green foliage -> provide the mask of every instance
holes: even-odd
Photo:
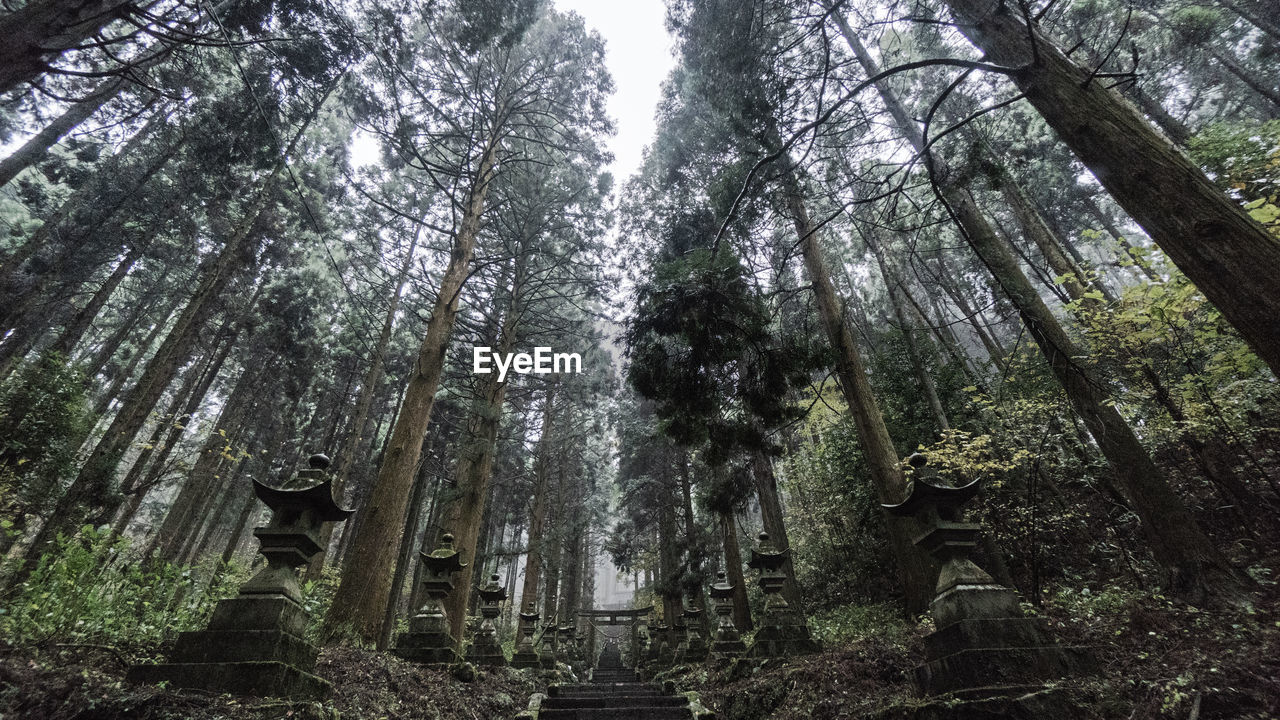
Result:
[[[319,579],[307,582],[302,586],[303,598],[302,605],[311,618],[321,618],[325,616],[331,603],[340,579],[340,568],[330,565],[326,565]],[[313,622],[307,629],[307,641],[319,645],[324,641],[321,635],[321,623]]]
[[[788,498],[787,523],[797,581],[803,590],[809,606],[820,608],[851,602],[882,602],[891,599],[884,578],[890,563],[878,498],[867,479],[869,472],[862,454],[853,420],[847,413],[831,417],[833,422],[780,461],[779,471],[780,483]]]
[[[1171,25],[1179,40],[1187,46],[1196,47],[1217,39],[1220,35],[1220,28],[1223,18],[1213,9],[1204,7],[1192,6],[1179,9],[1171,18]]]
[[[816,639],[828,647],[847,646],[872,638],[903,640],[912,632],[912,625],[902,618],[902,613],[895,607],[884,604],[864,605],[855,603],[842,605],[810,614],[808,620],[810,629]]]
[[[46,354],[22,368],[0,391],[0,498],[0,511],[8,521],[21,523],[23,514],[43,512],[56,495],[59,479],[73,469],[79,441],[87,433],[90,422],[86,407],[86,388],[83,374],[77,369],[69,366],[59,354]]]
[[[1280,119],[1264,123],[1223,122],[1209,125],[1191,138],[1188,149],[1194,159],[1211,174],[1217,183],[1245,202],[1252,216],[1280,235]]]
[[[942,437],[934,444],[920,449],[928,458],[930,469],[938,473],[939,477],[958,486],[967,484],[978,478],[984,479],[987,487],[999,487],[1005,475],[1023,469],[1032,456],[1025,448],[997,448],[995,439],[989,434],[975,435],[964,430],[950,429],[942,433]],[[911,473],[915,470],[904,462],[904,469]]]
[[[42,646],[55,643],[82,643],[105,644],[135,652],[151,652],[177,632],[202,628],[217,600],[232,594],[243,578],[243,572],[233,567],[210,572],[163,563],[145,565],[126,555],[128,540],[85,526],[75,537],[60,536],[52,549],[42,557],[26,581],[8,589],[0,600],[0,636],[18,646]],[[213,580],[208,586],[203,578],[212,574]]]
[[[727,247],[716,252],[697,248],[654,266],[652,280],[640,289],[636,313],[629,325],[627,339],[631,360],[627,377],[640,394],[655,401],[662,430],[677,443],[686,446],[706,445],[703,455],[708,464],[721,465],[736,448],[762,446],[761,430],[797,417],[797,409],[781,400],[789,387],[807,381],[808,358],[803,349],[774,336],[768,311],[749,283],[747,269]],[[725,408],[725,398],[736,398],[741,408]],[[681,232],[676,231],[672,241],[679,253]]]

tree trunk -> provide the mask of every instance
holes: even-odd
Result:
[[[1131,104],[1075,63],[1035,23],[1029,28],[1021,14],[1010,4],[993,0],[945,0],[959,22],[959,29],[984,52],[988,60],[1012,69],[1010,77],[1036,109],[1127,212],[1238,331],[1275,374],[1280,375],[1280,281],[1274,272],[1258,272],[1258,268],[1280,268],[1280,243],[1209,179],[1190,159],[1154,130]]]
[[[1133,267],[1150,282],[1163,282],[1162,278],[1149,267],[1149,260],[1144,259],[1124,236],[1116,226],[1113,220],[1107,216],[1104,212],[1092,198],[1087,198],[1084,205],[1088,211],[1100,224],[1133,262]]]
[[[58,141],[90,117],[105,104],[119,94],[120,90],[128,84],[122,75],[101,82],[87,97],[73,104],[65,111],[0,163],[0,187],[4,186],[24,170],[41,161]]]
[[[134,386],[102,438],[92,451],[69,488],[60,499],[51,520],[62,529],[77,526],[87,514],[93,520],[102,515],[109,520],[119,508],[122,498],[113,496],[112,485],[119,463],[180,367],[186,363],[205,324],[221,295],[244,262],[244,247],[259,218],[270,205],[275,180],[285,168],[288,159],[337,84],[335,81],[309,112],[261,185],[256,198],[224,244],[217,256],[204,269],[191,297],[161,345]]]
[[[67,50],[76,47],[100,31],[124,13],[132,13],[136,5],[147,6],[150,2],[135,3],[130,0],[34,0],[0,17],[0,93],[7,92],[23,82],[32,81],[48,71],[51,63]]]
[[[1064,279],[1062,286],[1070,299],[1079,305],[1103,313],[1110,312],[1103,302],[1087,294],[1087,276],[1062,251],[1063,239],[1049,228],[1038,211],[1014,181],[1006,175],[1000,181],[1000,188],[1025,234],[1032,238],[1054,273]],[[1211,449],[1191,432],[1184,429],[1180,438],[1191,452],[1192,458],[1206,479],[1225,492],[1233,503],[1233,510],[1242,521],[1251,524],[1248,514],[1257,508],[1258,498],[1247,491],[1243,482],[1228,465],[1218,460],[1220,448]],[[1156,402],[1165,409],[1178,427],[1185,428],[1186,417],[1147,358],[1137,356],[1128,351],[1122,351],[1125,357],[1138,365],[1140,379],[1151,385]],[[1092,283],[1109,303],[1119,299],[1104,284]]]
[[[1253,72],[1243,67],[1235,56],[1229,52],[1225,52],[1211,45],[1200,48],[1210,57],[1224,68],[1233,76],[1250,89],[1275,106],[1271,111],[1273,117],[1280,108],[1280,92],[1259,80],[1259,73]]]
[[[456,476],[456,493],[445,507],[442,526],[454,533],[462,561],[467,565],[456,575],[458,588],[470,588],[475,572],[477,545],[488,497],[493,465],[497,449],[497,438],[508,382],[498,382],[496,373],[490,373],[478,382],[480,395],[466,431],[466,439],[457,461]],[[456,638],[460,640],[467,609],[468,592],[454,592],[445,602]],[[494,353],[502,357],[513,350],[516,338],[517,309],[514,304],[509,309]]]
[[[384,358],[391,339],[395,320],[403,290],[411,270],[414,254],[421,231],[420,225],[416,230],[400,270],[395,288],[389,300],[388,307],[377,342],[373,348],[369,366],[363,379],[350,428],[342,447],[337,454],[337,466],[333,475],[333,489],[335,497],[342,498],[349,475],[356,462],[356,455],[364,440],[368,425],[370,411],[384,372]],[[327,552],[334,529],[334,523],[328,523],[321,531],[319,541],[322,551],[311,560],[305,573],[305,580],[319,580],[325,564]]]
[[[659,538],[658,547],[659,571],[658,588],[663,610],[662,618],[668,629],[666,640],[674,652],[676,644],[674,627],[680,620],[682,612],[677,582],[679,562],[677,553],[678,543],[676,525],[673,509],[674,503],[666,501],[671,497],[668,477],[661,477],[654,480],[659,484],[662,499],[659,504],[657,529]]]
[[[538,586],[541,579],[545,541],[544,528],[547,512],[551,455],[551,436],[554,418],[554,403],[559,383],[554,380],[548,384],[543,406],[543,415],[537,453],[534,467],[535,487],[529,522],[527,559],[521,593],[522,612],[531,613],[536,611]],[[520,630],[523,630],[523,621]]]
[[[991,332],[980,312],[969,304],[960,288],[953,283],[950,269],[946,265],[943,255],[939,253],[936,258],[939,267],[938,284],[947,296],[962,314],[964,319],[970,326],[985,350],[991,363],[997,367],[1003,367],[1007,355],[1005,349]]]
[[[57,210],[0,264],[0,285],[6,294],[6,306],[0,309],[0,328],[14,327],[24,319],[22,315],[55,277],[65,280],[58,272],[89,238],[121,209],[135,198],[138,191],[178,153],[185,139],[183,135],[164,134],[170,113],[158,112],[128,140],[121,149],[99,167],[92,177],[58,206]],[[60,243],[45,270],[29,288],[20,288],[19,276],[25,262],[55,241]],[[141,168],[134,168],[124,162],[147,147],[157,148],[152,156],[141,162]]]
[[[811,282],[819,315],[827,337],[837,355],[837,376],[854,421],[876,494],[882,503],[897,503],[905,497],[906,485],[899,461],[868,380],[866,368],[848,325],[817,241],[817,229],[811,222],[794,168],[788,167],[783,174],[782,191],[793,222],[806,269]],[[936,565],[927,554],[912,542],[920,533],[916,520],[884,514],[890,547],[897,564],[907,612],[913,615],[925,611],[933,596],[937,573]]]
[[[790,543],[780,496],[770,458],[761,450],[754,449],[749,460],[752,477],[761,509],[762,521],[764,530],[778,548],[790,548]],[[802,607],[802,595],[795,577],[794,564],[789,554],[783,568],[788,578],[782,592],[789,605],[797,608]]]
[[[496,134],[488,139],[465,209],[415,363],[389,444],[385,449],[382,465],[352,542],[349,560],[345,563],[342,578],[325,619],[326,633],[334,634],[344,625],[364,640],[376,641],[390,589],[394,555],[386,549],[398,547],[402,519],[444,366],[449,340],[459,308],[458,300],[470,266],[496,158],[499,138]]]
[[[426,474],[424,466],[418,472],[414,482],[411,496],[404,520],[403,541],[401,542],[391,587],[376,648],[379,651],[385,651],[389,647],[396,624],[397,611],[403,591],[404,583],[410,569],[416,562],[413,551],[416,546],[417,529],[421,518],[421,509],[426,486]]]
[[[544,626],[557,624],[557,605],[563,535],[562,528],[554,526],[547,540],[543,588],[543,600],[540,621]],[[559,501],[556,506],[557,510],[554,514],[557,524],[563,525],[564,507]],[[563,474],[560,475],[558,485],[557,500],[564,500]]]
[[[1280,26],[1274,13],[1274,6],[1271,10],[1272,14],[1268,15],[1266,11],[1252,6],[1248,0],[1218,0],[1218,4],[1229,9],[1270,37],[1274,41],[1280,42]]]
[[[241,372],[218,418],[212,424],[191,471],[169,508],[159,528],[150,541],[145,555],[149,557],[156,553],[166,560],[172,560],[178,557],[182,538],[191,531],[190,526],[198,522],[201,509],[214,491],[214,476],[219,460],[230,438],[241,424],[251,404],[251,399],[257,388],[257,373],[249,368]]]
[[[878,243],[870,237],[865,237],[876,258],[898,326],[903,336],[908,358],[939,430],[944,432],[950,428],[950,424],[938,394],[936,384],[927,369],[914,337],[912,325],[909,321],[899,293],[899,284],[895,275],[891,273],[885,261],[883,252]]]
[[[95,292],[88,303],[75,314],[49,349],[69,357],[111,296],[136,262],[141,256],[141,249],[133,246],[99,288]]]
[[[965,189],[956,184],[955,177],[940,159],[933,158],[931,164],[937,185],[963,235],[1018,310],[1028,332],[1037,343],[1075,410],[1094,438],[1115,474],[1123,493],[1140,518],[1157,561],[1167,570],[1170,589],[1191,602],[1203,603],[1211,593],[1226,598],[1239,591],[1241,581],[1161,475],[1143,446],[1102,389],[1106,386],[1093,377],[1085,356],[1072,342]],[[903,133],[919,152],[924,146],[900,103],[886,86],[877,87]],[[863,49],[860,58],[869,75],[873,73],[874,65]],[[856,53],[862,47],[850,31],[845,36]],[[957,0],[951,6],[964,4]]]
[[[733,586],[733,601],[734,605],[733,620],[735,628],[742,633],[749,632],[753,627],[748,599],[746,583],[743,570],[743,562],[740,549],[735,514],[731,509],[720,513],[720,522],[725,561],[726,581]]]

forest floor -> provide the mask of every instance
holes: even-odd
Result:
[[[1062,644],[1085,648],[1098,664],[1095,673],[1058,683],[1054,704],[1066,711],[1061,717],[1088,718],[1235,720],[1280,718],[1280,589],[1273,583],[1265,585],[1254,608],[1222,612],[1202,612],[1151,593],[1106,593],[1078,596],[1071,601],[1047,605],[1041,611]],[[818,654],[788,660],[715,662],[676,668],[659,676],[674,681],[682,690],[698,690],[704,704],[722,720],[822,720],[830,718],[901,718],[924,702],[912,692],[911,671],[923,658],[923,626],[908,625],[882,633],[870,633],[854,642],[831,647]]]
[[[336,686],[332,698],[323,702],[292,702],[185,691],[124,682],[125,661],[108,648],[60,648],[44,653],[10,651],[0,654],[0,720],[274,720],[281,717],[295,720],[489,720],[512,717],[526,706],[529,696],[539,689],[531,675],[507,669],[477,671],[474,681],[464,682],[444,669],[427,668],[385,653],[346,648],[328,648],[321,654],[316,673]]]
[[[1167,718],[1209,720],[1280,718],[1280,586],[1267,582],[1252,608],[1215,612],[1199,611],[1156,594],[1112,590],[1059,596],[1039,610],[1064,645],[1085,648],[1097,662],[1097,672],[1060,683],[1054,702],[1071,718]],[[482,671],[468,683],[446,670],[421,667],[386,653],[331,647],[322,653],[316,673],[335,685],[333,698],[319,704],[199,693],[124,682],[127,658],[111,647],[81,646],[37,649],[0,649],[0,720],[265,720],[284,717],[305,720],[487,720],[510,718],[524,708],[531,693],[543,690],[532,676],[509,670]],[[912,690],[911,671],[922,659],[925,625],[877,622],[815,655],[787,660],[716,662],[677,667],[660,675],[684,690],[695,690],[721,720],[788,720],[842,718],[898,719],[923,703]]]

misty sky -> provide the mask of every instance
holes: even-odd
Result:
[[[553,0],[558,10],[576,12],[583,16],[587,26],[598,31],[606,42],[607,66],[614,80],[616,90],[609,103],[609,110],[616,123],[618,132],[608,143],[616,158],[612,169],[619,186],[640,167],[644,147],[651,141],[655,130],[654,111],[659,100],[661,83],[675,64],[671,51],[673,44],[664,27],[665,5],[661,0]]]

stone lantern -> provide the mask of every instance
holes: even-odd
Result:
[[[577,647],[575,635],[575,628],[571,625],[560,625],[556,631],[557,636],[556,645],[556,661],[565,663],[571,666],[578,661],[579,648]]]
[[[341,508],[333,497],[332,481],[325,472],[331,461],[319,453],[309,458],[308,469],[299,471],[294,479],[278,489],[253,480],[254,494],[273,512],[268,524],[253,531],[260,542],[259,552],[267,559],[267,565],[241,587],[236,597],[219,601],[206,630],[180,634],[166,664],[133,666],[128,678],[143,682],[168,682],[175,686],[217,692],[314,700],[328,695],[331,685],[313,674],[318,651],[303,638],[310,619],[302,604],[302,594],[297,570],[322,550],[322,531],[327,523],[346,521],[353,511]]]
[[[428,599],[410,621],[408,630],[398,636],[394,652],[405,659],[423,663],[440,664],[454,663],[460,660],[456,649],[457,643],[450,631],[450,624],[443,601],[454,589],[453,575],[466,566],[460,561],[460,554],[453,546],[454,536],[445,532],[438,548],[429,554],[419,553],[426,572],[422,585]]]
[[[494,573],[487,584],[478,590],[481,601],[480,613],[483,619],[470,647],[467,654],[467,660],[478,665],[497,666],[504,666],[508,664],[499,641],[494,623],[501,613],[502,603],[507,599],[507,591],[500,581],[500,576]]]
[[[634,631],[631,651],[633,667],[638,668],[647,660],[650,644],[649,620],[648,616],[642,615],[636,618],[633,625]]]
[[[543,626],[543,630],[541,638],[541,645],[539,649],[539,658],[540,666],[544,669],[555,670],[557,661],[557,625],[552,617],[547,624]]]
[[[788,578],[783,568],[790,554],[790,549],[777,549],[766,532],[759,535],[759,546],[752,549],[748,566],[761,572],[759,583],[765,595],[765,606],[760,625],[747,652],[748,657],[777,657],[803,654],[820,651],[822,646],[812,638],[802,611],[789,605],[782,593]]]
[[[1024,617],[1015,592],[999,584],[971,560],[970,554],[977,545],[981,530],[979,525],[962,521],[960,508],[978,494],[980,480],[958,487],[946,486],[926,470],[927,458],[917,453],[909,459],[918,477],[909,485],[907,498],[899,504],[883,506],[890,514],[917,518],[927,531],[914,542],[932,554],[941,566],[931,611],[937,629],[925,638],[927,662],[916,669],[916,682],[927,696],[951,692],[963,696],[980,697],[1035,688],[1047,679],[1065,676],[1084,658],[1074,659],[1052,641],[1043,619]]]
[[[700,662],[708,658],[709,650],[705,638],[703,637],[702,612],[694,603],[685,603],[682,614],[684,619],[685,631],[685,638],[683,642],[683,652],[678,662],[690,663]]]
[[[573,643],[574,651],[571,666],[576,673],[580,674],[585,672],[593,663],[592,655],[590,646],[591,636],[581,630],[582,629],[574,626],[573,633]]]
[[[658,667],[669,667],[674,661],[674,649],[671,644],[673,626],[664,620],[664,622],[654,627],[656,638],[653,645],[656,649],[654,656],[654,664]]]
[[[526,606],[525,611],[519,614],[519,636],[511,662],[511,666],[519,669],[539,667],[539,658],[534,641],[540,615],[536,611],[534,603],[530,601]]]
[[[717,657],[730,658],[739,656],[745,653],[747,649],[733,621],[735,606],[735,586],[728,584],[725,571],[717,571],[717,582],[711,586],[709,591],[717,621],[716,633],[710,651]]]

